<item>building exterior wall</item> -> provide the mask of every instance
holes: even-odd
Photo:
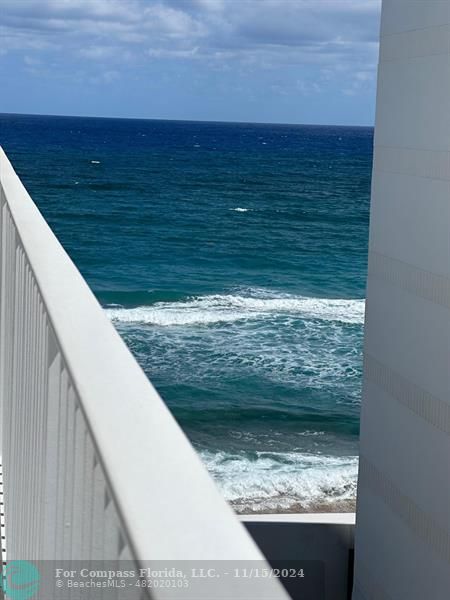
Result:
[[[371,599],[415,600],[448,598],[450,587],[450,163],[450,0],[383,0],[371,212],[365,340],[364,386],[361,420],[360,465],[356,528],[354,600]]]
[[[354,513],[312,514],[280,514],[246,515],[239,517],[268,561],[277,568],[305,568],[305,579],[297,589],[299,593],[295,594],[297,582],[293,581],[294,587],[291,596],[303,600],[348,600],[351,589],[354,541]]]

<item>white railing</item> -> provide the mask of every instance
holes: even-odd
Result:
[[[101,309],[94,296],[33,203],[5,155],[0,148],[0,249],[0,386],[7,559],[45,560],[134,560],[137,564],[157,560],[262,560],[262,555],[215,487],[189,442]],[[266,580],[253,596],[260,598],[286,598],[277,581]],[[227,589],[238,598],[241,583],[237,579],[230,583],[221,582],[220,593]]]

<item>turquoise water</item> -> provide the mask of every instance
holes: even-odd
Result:
[[[361,379],[361,355],[373,130],[369,128],[290,126],[0,115],[0,140],[36,203],[96,294],[111,319],[201,455],[225,495],[239,511],[338,509],[351,506],[355,495]]]

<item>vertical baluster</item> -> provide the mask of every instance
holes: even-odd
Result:
[[[47,352],[48,372],[47,411],[46,417],[47,427],[45,458],[46,469],[45,474],[45,499],[43,533],[43,560],[52,560],[58,557],[56,543],[58,512],[57,508],[58,492],[58,461],[60,454],[59,438],[61,425],[60,400],[62,386],[61,377],[61,359],[53,331],[49,325],[48,330],[48,348]]]
[[[81,558],[86,561],[92,557],[90,555],[92,543],[92,521],[93,507],[94,483],[94,450],[90,435],[85,425],[84,442],[84,459],[83,482],[83,503],[82,512],[83,516],[82,531],[82,545]]]
[[[43,332],[44,322],[39,291],[35,285],[35,302],[36,334],[34,362],[35,366],[34,371],[35,387],[36,419],[34,424],[35,442],[33,457],[34,461],[33,472],[34,470],[34,482],[33,491],[34,497],[31,508],[31,520],[33,527],[33,556],[34,560],[38,560],[41,555],[40,547],[41,543],[40,533],[42,518],[42,470],[43,466],[42,441],[45,434],[45,429],[42,417],[44,400],[43,387],[43,378],[44,368],[43,357],[45,349]]]
[[[74,470],[75,438],[75,394],[73,389],[70,385],[67,400],[67,425],[66,456],[64,478],[64,512],[63,557],[65,561],[71,559],[71,546],[73,522],[72,520],[73,514],[74,490]]]
[[[76,562],[82,560],[82,535],[83,521],[87,518],[83,513],[84,483],[83,477],[84,473],[85,459],[84,455],[85,451],[85,422],[79,406],[78,398],[76,398],[75,419],[74,452],[73,495],[71,526],[71,541],[70,548],[72,565],[71,568],[76,570],[79,563]],[[82,595],[81,590],[77,588],[73,588],[70,593],[70,600],[81,600]]]
[[[64,481],[65,477],[64,472],[66,460],[67,444],[67,411],[68,379],[67,372],[63,366],[60,379],[61,383],[60,389],[59,404],[58,446],[57,490],[56,505],[56,534],[55,555],[59,560],[63,558],[64,520]]]
[[[102,569],[104,564],[104,547],[103,543],[105,527],[105,494],[106,486],[101,466],[95,455],[94,458],[94,489],[92,519],[92,536],[91,559],[95,562],[91,563],[97,568]],[[100,590],[97,600],[103,600],[103,594]]]
[[[107,569],[118,570],[119,566],[118,562],[119,550],[119,525],[116,510],[110,494],[108,490],[105,491],[104,527],[103,550],[103,558],[106,563]],[[106,600],[112,599],[115,600],[118,598],[118,592],[117,588],[104,590],[102,597]]]
[[[27,500],[29,493],[27,475],[27,468],[29,445],[29,440],[27,428],[27,420],[26,415],[29,391],[29,360],[27,343],[28,335],[30,328],[30,304],[31,286],[29,268],[25,263],[24,276],[24,299],[23,306],[24,324],[21,337],[19,340],[20,346],[20,357],[22,374],[20,390],[18,397],[14,400],[17,404],[18,408],[17,413],[17,420],[18,450],[14,472],[18,479],[17,501],[19,510],[17,527],[18,547],[18,554],[13,558],[22,559],[26,558],[27,550],[26,511]]]
[[[84,487],[85,445],[85,424],[83,415],[79,407],[78,399],[76,399],[77,405],[75,415],[75,451],[74,478],[72,517],[71,559],[80,560],[82,557],[82,534],[83,522],[85,518],[83,514]]]
[[[103,556],[104,505],[105,499],[105,483],[101,467],[101,466],[94,455],[94,475],[93,498],[93,504],[91,528],[92,533],[91,558],[93,560],[101,560]]]
[[[38,438],[40,433],[38,427],[38,415],[40,407],[40,402],[37,373],[38,359],[39,330],[38,309],[38,291],[32,274],[30,270],[30,276],[32,288],[31,299],[31,331],[29,348],[30,360],[30,405],[27,411],[29,435],[29,477],[28,475],[30,492],[27,504],[28,557],[34,559],[36,555],[37,540],[36,533],[36,511],[38,504],[37,484],[38,470],[37,458]]]
[[[33,360],[35,333],[34,312],[34,284],[30,268],[27,268],[28,290],[27,313],[27,328],[24,341],[26,361],[26,392],[21,417],[23,425],[24,436],[23,441],[25,453],[24,454],[24,460],[21,466],[23,471],[23,495],[22,499],[23,511],[22,536],[24,540],[24,545],[21,558],[27,559],[31,558],[32,541],[32,525],[30,521],[30,506],[33,496],[33,482],[34,478],[33,467],[33,454],[35,417],[34,378],[34,360]]]
[[[38,423],[39,437],[38,470],[39,476],[39,508],[36,519],[37,523],[37,557],[42,559],[44,546],[43,540],[45,533],[44,529],[45,509],[45,500],[46,462],[46,441],[48,436],[47,425],[48,399],[48,353],[47,318],[41,300],[39,301],[40,335],[39,360],[39,384],[41,400],[40,401],[39,424]]]

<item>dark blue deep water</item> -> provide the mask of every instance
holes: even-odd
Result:
[[[0,141],[39,208],[81,271],[130,348],[202,456],[226,496],[239,511],[337,510],[351,506],[355,495],[361,374],[361,356],[373,129],[357,128],[209,123],[0,115]]]

